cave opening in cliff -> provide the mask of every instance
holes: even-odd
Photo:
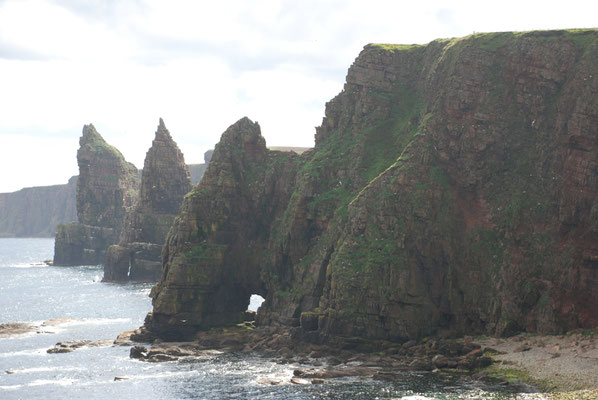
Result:
[[[257,312],[259,308],[265,300],[261,295],[257,294],[251,294],[250,299],[248,307],[248,311],[252,311]]]

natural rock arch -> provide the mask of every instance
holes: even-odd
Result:
[[[271,166],[291,163],[296,154],[269,151],[261,134],[259,124],[244,117],[226,130],[216,148],[203,180],[186,197],[163,250],[163,268],[161,281],[152,291],[154,311],[145,322],[156,335],[169,339],[188,338],[199,330],[241,322],[245,317],[251,294],[258,294],[265,298],[269,296],[263,281],[264,262],[269,259],[267,249],[272,221],[289,198],[281,195],[281,187],[285,187],[294,179],[294,175],[286,176],[284,172],[273,175]]]

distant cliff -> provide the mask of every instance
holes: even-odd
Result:
[[[315,148],[300,155],[267,150],[258,125],[244,117],[224,133],[201,183],[186,197],[163,248],[163,275],[152,292],[153,308],[144,326],[156,336],[168,339],[192,338],[198,330],[239,322],[253,292],[266,297],[256,320],[260,325],[287,325],[309,340],[349,340],[353,338],[404,340],[439,333],[463,334],[470,333],[511,334],[520,331],[553,333],[598,326],[598,49],[598,30],[479,34],[459,39],[437,40],[423,46],[367,45],[351,67],[343,91],[327,104],[324,121],[317,130]]]
[[[199,183],[205,172],[213,154],[213,150],[209,150],[204,153],[204,163],[200,164],[189,164],[188,166],[191,179],[191,185],[195,185]]]
[[[119,237],[127,209],[133,206],[137,199],[139,186],[138,171],[134,165],[127,162],[119,151],[107,143],[91,124],[84,126],[77,157],[80,175],[78,179],[76,193],[77,221],[67,225],[59,225],[56,232],[54,261],[54,265],[90,265],[103,263],[108,246],[117,242]]]
[[[54,237],[57,225],[77,221],[76,204],[76,187],[78,175],[69,180],[68,184],[27,188],[11,193],[0,193],[0,237]],[[188,165],[192,185],[197,184],[201,179],[209,162],[213,149],[204,153],[205,163]],[[143,171],[139,171],[140,178]]]
[[[55,235],[57,225],[68,223],[77,219],[75,199],[77,176],[70,178],[67,184],[39,187],[25,188],[13,193],[0,193],[0,237],[51,237]]]
[[[184,196],[191,190],[191,181],[188,168],[184,161],[184,156],[172,138],[161,118],[151,147],[147,152],[142,173],[139,199],[135,206],[127,211],[124,225],[120,235],[119,243],[109,247],[104,267],[104,281],[157,281],[161,273],[161,251],[167,234],[175,217],[178,213]]]

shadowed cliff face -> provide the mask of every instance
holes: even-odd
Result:
[[[54,265],[91,265],[103,263],[107,247],[118,240],[127,208],[131,207],[137,199],[139,182],[137,169],[130,163],[126,162],[118,150],[106,143],[91,124],[84,126],[77,157],[80,172],[77,184],[76,198],[78,221],[67,225],[59,225],[57,229],[54,260]]]
[[[182,211],[168,237],[164,253],[164,273],[153,293],[154,309],[145,326],[163,338],[191,337],[197,330],[233,322],[253,292],[267,297],[258,314],[258,323],[293,325],[307,338],[315,340],[344,337],[403,340],[442,332],[508,334],[522,330],[549,333],[598,325],[598,191],[597,168],[598,141],[598,32],[592,30],[519,33],[480,34],[461,39],[435,41],[425,46],[367,45],[350,69],[343,92],[327,104],[323,125],[317,129],[315,148],[297,157],[267,151],[256,125],[244,118],[224,133],[203,180],[185,200]]]
[[[155,308],[151,322],[153,329],[170,338],[192,335],[199,329],[206,329],[212,326],[240,322],[249,302],[250,295],[254,293],[266,294],[264,285],[260,275],[261,263],[266,255],[270,224],[274,218],[281,215],[289,196],[294,179],[294,162],[298,157],[293,153],[272,152],[267,150],[258,124],[244,118],[227,129],[214,151],[214,155],[202,180],[184,199],[180,215],[176,218],[163,252],[164,267],[161,281],[152,293]]]
[[[109,247],[104,270],[104,281],[157,281],[161,273],[161,249],[169,229],[180,208],[183,197],[192,189],[188,168],[184,161],[184,157],[165,126],[161,118],[151,147],[147,153],[142,174],[139,203],[127,213],[119,244]]]

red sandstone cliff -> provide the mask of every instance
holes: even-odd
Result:
[[[424,46],[367,45],[350,69],[344,90],[327,105],[324,121],[317,131],[315,149],[293,158],[268,151],[257,125],[244,118],[224,133],[202,183],[187,197],[166,242],[163,277],[152,293],[155,307],[145,324],[152,333],[165,338],[191,337],[198,330],[236,321],[254,292],[267,298],[258,315],[258,323],[297,326],[304,336],[316,340],[349,337],[401,340],[442,332],[508,334],[518,331],[555,332],[598,325],[598,120],[598,34],[597,30],[479,34],[460,39],[438,40]]]

